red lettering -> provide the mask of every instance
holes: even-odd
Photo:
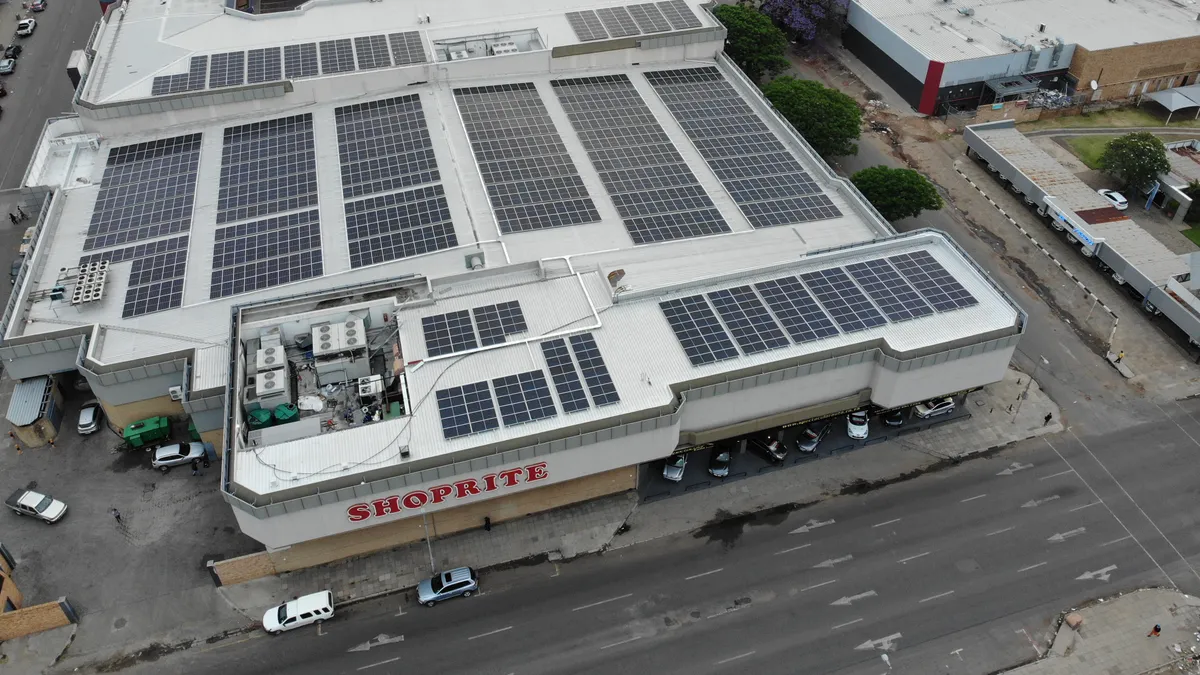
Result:
[[[488,474],[482,477],[485,484],[484,491],[493,491],[497,489],[496,474]]]
[[[370,503],[374,509],[374,516],[381,517],[393,513],[397,513],[401,512],[401,508],[398,496],[393,495],[386,498],[375,500]]]
[[[350,522],[358,522],[370,518],[372,514],[369,504],[359,503],[348,508],[347,512]]]
[[[471,495],[477,495],[481,493],[477,480],[472,478],[456,482],[453,484],[456,493],[455,496],[459,500]]]
[[[547,465],[546,462],[541,462],[525,467],[526,477],[526,482],[531,482],[541,480],[547,478],[548,474],[546,469]]]
[[[498,475],[506,487],[515,487],[519,482],[518,478],[523,471],[523,469],[510,469],[499,472]]]
[[[409,493],[404,496],[402,500],[403,506],[408,509],[418,509],[426,505],[429,501],[429,494],[422,490],[418,490]]]
[[[431,501],[434,505],[440,503],[453,492],[453,487],[450,485],[438,485],[428,489],[432,497]]]

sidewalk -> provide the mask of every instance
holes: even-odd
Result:
[[[1078,610],[1084,621],[1077,631],[1063,622],[1046,657],[1037,662],[1009,671],[1010,675],[1095,675],[1101,673],[1119,673],[1123,675],[1145,675],[1183,672],[1200,673],[1196,663],[1186,661],[1195,650],[1200,653],[1200,600],[1175,591],[1159,589],[1149,589],[1134,592]],[[1146,637],[1156,623],[1162,627],[1160,638]]]

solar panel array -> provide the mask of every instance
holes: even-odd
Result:
[[[507,335],[525,332],[527,327],[522,311],[517,300],[503,303],[475,308],[473,313],[482,346],[504,343]]]
[[[646,77],[749,221],[756,228],[800,223],[838,217],[842,214],[778,139],[715,67],[649,72]]]
[[[620,399],[611,376],[595,341],[590,332],[570,336],[569,340],[576,360],[592,398],[597,407],[617,403]]]
[[[210,289],[210,298],[218,298],[321,276],[323,267],[318,211],[314,209],[217,229],[214,247],[212,279]]]
[[[284,57],[284,71],[286,79],[292,79],[317,76],[319,72],[316,43],[305,43],[285,46],[283,51]]]
[[[424,44],[419,32],[393,33],[388,35],[394,61],[397,66],[422,63],[429,60],[424,48]]]
[[[325,75],[352,71],[356,69],[353,43],[349,38],[319,42],[321,66],[321,73]]]
[[[242,85],[245,79],[245,62],[246,52],[215,53],[211,57],[208,87],[213,88]]]
[[[383,35],[374,35],[370,36],[358,37],[354,39],[354,46],[357,57],[358,69],[363,70],[378,68],[391,67],[391,61],[387,37]]]
[[[464,310],[422,318],[422,322],[428,357],[432,357],[505,342],[506,336],[527,331],[527,325],[518,301],[510,301],[502,303],[474,308],[472,312]],[[475,321],[473,326],[471,318],[473,313]],[[478,330],[478,340],[476,336],[476,326]]]
[[[152,81],[152,87],[151,96],[157,96],[168,95],[200,90],[205,88],[208,65],[208,55],[191,57],[189,64],[189,72],[181,74],[154,77]]]
[[[557,338],[540,343],[542,349],[564,411],[568,413],[588,409],[590,405],[582,386],[577,368],[563,339]]]
[[[640,4],[566,13],[566,18],[579,40],[583,42],[645,34],[649,34],[701,27],[701,23],[684,0],[668,0],[661,2]]]
[[[634,87],[625,75],[551,81],[552,86],[617,209],[633,241],[638,244],[728,232],[729,227]]]
[[[449,439],[499,428],[494,402],[487,382],[483,381],[458,387],[449,388],[437,391],[436,396],[445,438]]]
[[[248,50],[247,55],[247,83],[254,84],[282,80],[282,49],[278,47],[256,49]]]
[[[285,211],[311,207],[317,205],[317,181],[312,116],[306,114],[225,128],[216,224],[222,224],[269,215]]]
[[[408,188],[404,191],[345,203],[346,223],[352,267],[359,267],[449,248],[458,245],[419,96],[415,94],[337,108],[335,112],[344,199]]]
[[[661,301],[660,307],[692,365],[702,365],[739,356],[730,333],[746,355],[789,345],[780,325],[796,345],[882,325],[890,321],[897,322],[971,306],[979,303],[928,251],[920,251],[834,267],[708,293],[708,298],[698,295]]]
[[[543,372],[537,370],[492,380],[502,420],[505,426],[509,426],[556,416],[557,411]]]
[[[595,222],[601,219],[535,87],[531,82],[502,85],[455,89],[455,96],[501,232],[510,233]]]

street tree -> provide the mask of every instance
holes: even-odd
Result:
[[[857,154],[856,140],[860,137],[861,111],[852,97],[811,80],[801,80],[785,76],[774,80],[764,87],[763,92],[773,105],[823,157]]]
[[[753,82],[759,82],[764,75],[778,73],[787,69],[788,63],[784,55],[788,42],[786,36],[766,15],[751,7],[740,5],[718,5],[712,12],[727,29],[725,52]]]
[[[1149,189],[1161,174],[1167,173],[1170,167],[1163,142],[1152,134],[1147,132],[1134,132],[1110,141],[1100,158],[1099,162],[1102,169],[1121,180],[1129,189],[1140,191]]]
[[[918,216],[922,211],[940,209],[943,205],[943,201],[933,185],[924,176],[912,169],[891,168],[881,165],[861,170],[852,175],[851,180],[873,206],[889,221]]]
[[[761,11],[771,17],[794,37],[810,43],[820,32],[839,33],[847,15],[849,0],[762,0]]]

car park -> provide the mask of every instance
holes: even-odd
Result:
[[[210,444],[199,442],[192,442],[184,444],[178,443],[165,445],[156,449],[152,461],[152,467],[166,473],[173,467],[189,464],[193,461],[207,462],[207,450]]]
[[[95,432],[100,428],[103,417],[102,409],[96,400],[86,402],[81,408],[77,425],[77,432],[81,435],[88,435]]]
[[[418,601],[428,607],[432,607],[438,602],[460,596],[469,597],[479,589],[477,574],[469,567],[462,567],[447,571],[422,581],[417,586]]]
[[[67,505],[49,495],[42,494],[31,490],[18,489],[5,501],[5,505],[18,514],[24,516],[31,516],[49,523],[55,523],[62,519],[67,510]]]
[[[1116,191],[1107,189],[1098,189],[1097,193],[1108,201],[1109,201],[1112,206],[1118,210],[1125,211],[1128,207],[1128,201],[1122,194]]]
[[[847,415],[847,434],[851,439],[858,440],[863,440],[867,438],[869,433],[869,419],[866,411],[856,411]]]
[[[899,409],[886,412],[881,415],[881,419],[886,426],[895,427],[899,427],[903,425],[905,420],[904,410]]]
[[[769,460],[776,463],[781,462],[785,459],[787,451],[786,447],[777,439],[768,434],[762,438],[750,438],[747,442],[747,446],[753,449],[763,455]]]
[[[946,397],[921,403],[914,407],[914,413],[918,418],[926,419],[951,413],[955,408],[954,400],[950,397]]]
[[[713,449],[708,468],[709,474],[715,477],[724,478],[729,475],[732,455],[731,451],[726,447],[719,446]]]
[[[832,427],[831,423],[827,421],[819,421],[808,425],[799,435],[795,441],[798,451],[802,453],[811,453],[815,452],[819,444],[830,431]]]
[[[321,623],[334,615],[334,606],[332,592],[327,590],[298,597],[290,601],[267,610],[262,621],[264,629],[269,633],[275,635],[279,633],[315,623]]]
[[[686,467],[687,462],[686,455],[674,455],[666,459],[663,471],[663,478],[669,481],[678,482],[682,480]]]
[[[36,19],[23,19],[19,21],[17,26],[16,35],[23,37],[27,37],[32,35],[36,29],[37,25]]]
[[[9,59],[18,59],[23,50],[21,45],[13,44],[4,49],[4,58]]]

